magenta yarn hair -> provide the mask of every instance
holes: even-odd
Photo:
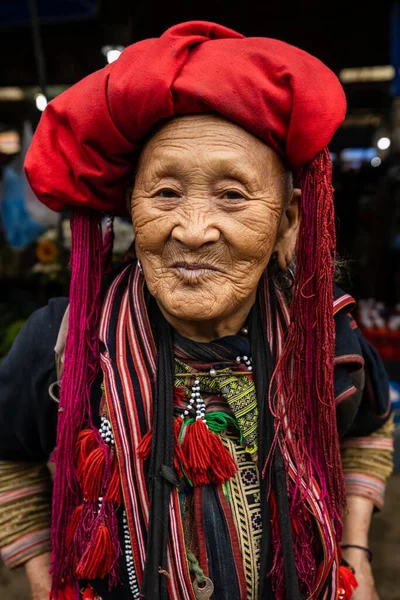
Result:
[[[79,501],[79,489],[74,459],[74,452],[77,436],[84,425],[91,424],[90,389],[99,368],[99,352],[98,325],[100,313],[100,290],[103,271],[103,246],[99,215],[93,209],[74,209],[71,220],[72,242],[70,263],[72,271],[70,290],[70,309],[64,368],[62,377],[57,432],[56,467],[53,494],[52,527],[52,587],[51,598],[56,599],[58,591],[62,586],[63,580],[71,578],[66,559],[66,534],[72,513]],[[79,590],[75,589],[75,597],[79,599]]]
[[[291,321],[283,354],[277,369],[278,398],[281,394],[285,401],[272,407],[279,427],[287,417],[290,431],[287,441],[294,452],[294,458],[298,472],[298,480],[293,499],[294,504],[302,495],[300,481],[305,481],[308,486],[315,473],[321,490],[322,497],[327,501],[331,517],[335,523],[337,537],[341,537],[341,518],[345,504],[345,493],[336,420],[336,409],[334,395],[334,354],[335,328],[333,310],[333,296],[336,242],[331,164],[329,152],[325,147],[313,161],[300,171],[300,186],[302,191],[301,210],[301,223],[297,245],[296,269],[292,300],[290,309]]]

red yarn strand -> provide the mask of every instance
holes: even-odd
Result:
[[[291,321],[284,350],[276,371],[277,394],[271,401],[271,408],[276,418],[276,427],[281,429],[284,444],[290,449],[297,468],[297,484],[293,497],[294,504],[298,495],[305,495],[299,482],[304,481],[308,490],[312,479],[315,475],[336,526],[337,537],[341,536],[341,524],[340,519],[345,503],[345,491],[339,447],[333,386],[335,329],[333,311],[333,298],[335,247],[335,228],[330,156],[328,150],[324,148],[311,164],[301,170],[300,177],[302,194],[301,207],[301,223],[297,245],[297,260],[293,295],[290,310]]]

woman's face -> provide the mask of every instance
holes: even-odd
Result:
[[[298,214],[296,201],[296,218],[288,217],[285,206],[293,206],[293,191],[287,174],[277,154],[258,139],[238,126],[216,116],[182,116],[170,121],[157,131],[145,146],[141,154],[131,200],[131,211],[135,234],[137,256],[141,261],[148,287],[164,314],[185,321],[216,321],[226,318],[247,305],[249,310],[254,301],[257,285],[274,250],[279,251],[281,264],[289,242],[293,248],[297,230]]]

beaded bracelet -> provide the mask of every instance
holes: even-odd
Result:
[[[367,547],[362,546],[358,545],[348,544],[346,544],[341,546],[342,549],[350,548],[354,548],[362,550],[367,553],[368,557],[368,561],[371,563],[373,558],[373,554],[371,550]]]

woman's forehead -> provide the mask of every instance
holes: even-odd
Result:
[[[241,176],[250,171],[260,169],[282,173],[283,165],[277,153],[256,137],[239,126],[221,117],[214,115],[195,115],[177,117],[163,124],[152,136],[145,145],[139,162],[142,167],[150,163],[158,170],[163,169],[179,173],[187,167],[198,165],[207,165],[211,168],[220,171],[234,172]]]
[[[216,140],[221,146],[228,145],[232,139],[240,146],[249,145],[253,144],[259,147],[267,147],[266,144],[240,126],[219,115],[213,114],[206,114],[202,115],[196,114],[194,115],[185,115],[179,116],[162,123],[158,127],[149,139],[146,145],[163,144],[172,144],[178,140],[187,143],[194,142]]]

